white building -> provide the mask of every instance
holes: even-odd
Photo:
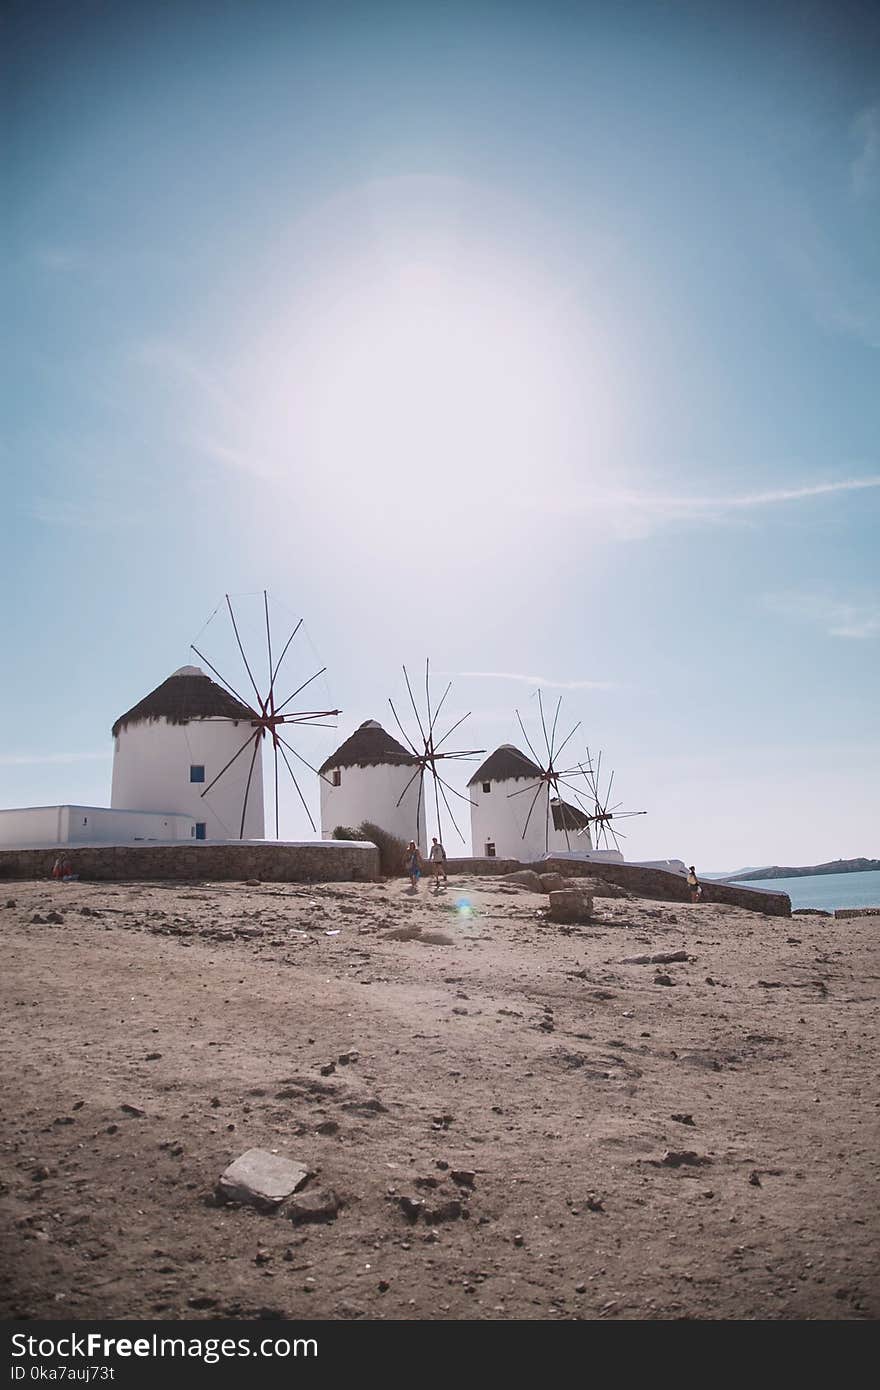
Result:
[[[331,838],[336,827],[357,828],[365,821],[371,822],[403,840],[415,839],[423,851],[426,847],[424,794],[419,805],[419,764],[414,755],[399,743],[376,721],[370,720],[362,724],[320,767],[321,831],[323,839]]]
[[[264,835],[262,735],[253,742],[252,712],[195,666],[183,666],[113,724],[114,750],[111,802],[112,809],[150,811],[191,817],[196,839],[261,839]]]
[[[533,862],[548,853],[564,853],[602,857],[592,851],[588,818],[581,810],[553,796],[550,784],[542,780],[542,770],[515,746],[506,744],[495,750],[476,771],[468,783],[471,806],[472,854],[476,857],[497,857]]]
[[[119,844],[190,839],[195,836],[195,822],[190,816],[168,813],[125,810],[76,805],[59,805],[0,810],[0,847],[11,849],[57,847],[72,845]]]

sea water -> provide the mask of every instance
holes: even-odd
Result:
[[[745,881],[733,886],[742,886],[785,893],[789,895],[793,909],[810,907],[832,911],[839,908],[880,907],[880,870],[858,872],[802,876]]]

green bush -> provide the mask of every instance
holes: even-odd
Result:
[[[398,877],[404,873],[404,857],[407,847],[406,842],[373,823],[365,821],[359,827],[361,834],[357,837],[371,841],[378,847],[380,858],[380,872],[387,877]]]

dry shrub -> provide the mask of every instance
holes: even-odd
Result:
[[[359,838],[370,840],[378,847],[380,859],[380,870],[383,876],[394,877],[403,875],[403,865],[407,844],[401,839],[373,823],[366,821],[359,826],[361,834]]]
[[[336,826],[331,833],[331,838],[336,840],[349,841],[364,841],[370,838],[359,829],[345,826]]]

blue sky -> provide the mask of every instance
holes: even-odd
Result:
[[[402,691],[401,662],[454,674],[451,714],[472,710],[467,745],[516,741],[515,707],[535,726],[535,679],[613,768],[624,803],[650,814],[630,824],[632,857],[680,856],[711,869],[878,853],[876,716],[880,603],[876,539],[880,484],[880,19],[875,9],[825,5],[603,4],[135,4],[56,0],[11,6],[10,238],[2,531],[0,805],[109,800],[111,721],[177,667],[223,594],[269,593],[305,620],[305,631],[342,714],[339,733],[305,735],[304,752],[318,757]],[[297,837],[306,829],[292,796],[284,802],[282,832]]]

